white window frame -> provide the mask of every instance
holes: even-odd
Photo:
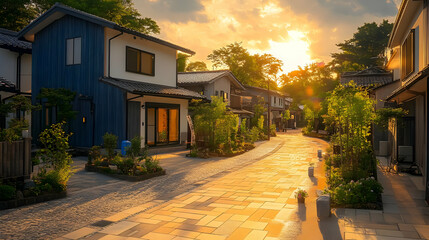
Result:
[[[81,37],[77,37],[75,38],[70,38],[66,39],[66,65],[77,65],[81,64],[82,58],[82,42]]]

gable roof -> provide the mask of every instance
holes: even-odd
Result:
[[[105,83],[119,88],[131,93],[155,96],[171,97],[175,98],[190,99],[206,99],[206,97],[196,92],[191,91],[183,88],[173,87],[136,81],[122,79],[105,77],[101,77],[99,80]]]
[[[268,92],[268,90],[264,88],[258,87],[247,85],[245,85],[245,87],[246,89],[255,91],[260,93],[261,92]],[[276,90],[270,90],[270,94],[271,93],[282,96],[283,97],[287,97],[288,95]]]
[[[6,29],[0,28],[0,47],[3,48],[18,52],[24,52],[31,53],[32,45],[31,43],[24,41],[18,40],[17,36],[17,32],[11,31]]]
[[[66,15],[70,15],[84,20],[99,25],[113,29],[130,34],[134,35],[159,44],[190,54],[195,54],[195,52],[191,50],[168,42],[152,36],[147,35],[137,31],[121,26],[114,22],[105,19],[71,7],[58,3],[56,4],[24,28],[19,32],[17,37],[20,39],[25,39],[29,41],[33,41],[34,34],[35,34],[53,22],[61,18]]]
[[[346,84],[350,82],[351,81],[352,81],[357,84],[356,85],[365,87],[376,86],[380,86],[388,84],[392,82],[393,82],[393,75],[392,73],[377,67],[371,67],[364,70],[355,72],[346,72],[341,75],[341,81],[340,79],[341,84]]]
[[[223,77],[228,77],[233,84],[238,88],[239,88],[243,90],[245,89],[243,85],[239,82],[231,71],[227,70],[218,70],[214,71],[208,71],[186,72],[182,72],[178,73],[178,84],[185,86],[194,85],[204,84],[208,84],[213,82]]]

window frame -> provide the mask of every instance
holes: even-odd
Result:
[[[80,36],[78,37],[66,38],[65,41],[65,65],[68,66],[78,65],[82,64],[82,37]],[[76,61],[75,56],[75,41],[76,39],[80,39],[80,57],[79,62]],[[68,41],[71,40],[72,40],[72,52],[71,50],[72,58],[72,63],[69,64],[68,61]]]
[[[128,46],[126,46],[125,57],[126,62],[125,63],[125,71],[128,72],[144,75],[149,76],[155,76],[155,59],[156,57],[154,53],[149,52],[132,47]],[[152,56],[152,74],[142,72],[141,70],[141,66],[140,67],[139,65],[140,71],[133,71],[128,69],[128,49],[130,49],[135,50],[139,52],[140,61],[140,65],[141,65],[141,52],[142,53],[148,54]]]
[[[411,30],[401,45],[401,76],[402,80],[403,80],[407,79],[410,75],[414,73],[415,69],[415,29],[411,29]],[[410,59],[406,59],[408,58],[408,54],[411,54]],[[408,47],[408,43],[409,41],[410,45]],[[408,71],[407,72],[407,67],[409,67]],[[411,64],[408,66],[406,65]],[[410,47],[410,49],[407,48]]]

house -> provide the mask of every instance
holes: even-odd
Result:
[[[342,84],[346,84],[352,81],[358,86],[367,87],[373,87],[382,86],[393,82],[393,76],[391,72],[381,68],[377,67],[371,67],[360,71],[350,72],[346,72],[341,75],[340,82]]]
[[[429,204],[429,189],[428,174],[429,170],[428,159],[428,143],[427,139],[428,120],[427,116],[428,104],[428,84],[429,68],[428,49],[429,45],[428,38],[428,5],[427,1],[421,1],[403,0],[401,4],[389,39],[387,55],[388,59],[386,66],[387,69],[393,71],[393,79],[399,79],[399,86],[392,91],[386,98],[390,105],[399,106],[409,111],[408,115],[403,119],[403,123],[399,126],[395,122],[391,122],[389,127],[391,147],[391,161],[399,165],[403,164],[412,167],[417,167],[423,174],[423,184],[426,189],[426,200]]]
[[[243,94],[243,96],[248,96],[252,97],[252,101],[251,108],[247,109],[251,111],[253,106],[258,103],[258,98],[264,97],[265,106],[268,110],[268,104],[270,104],[270,123],[275,124],[278,130],[282,130],[284,127],[281,119],[281,115],[287,108],[288,110],[290,105],[290,101],[287,96],[280,92],[275,90],[270,90],[268,93],[268,90],[263,88],[253,86],[245,85],[246,90]],[[265,119],[268,119],[267,113],[265,113]],[[268,94],[269,92],[270,99],[268,99]]]
[[[31,95],[31,90],[32,48],[31,43],[24,41],[18,40],[16,32],[0,28],[0,100],[4,103],[9,101],[11,97],[19,94],[30,97]],[[0,128],[7,128],[10,118],[23,117],[28,121],[31,122],[31,115],[25,113],[19,112],[14,114],[10,114],[7,116],[0,116]]]
[[[244,86],[239,82],[231,71],[227,70],[218,70],[216,71],[208,71],[186,72],[182,72],[178,74],[178,85],[189,90],[197,92],[205,96],[209,99],[214,96],[222,97],[224,99],[231,111],[239,116],[239,124],[245,118],[249,118],[253,116],[253,112],[243,109],[243,98],[240,94],[245,90]]]
[[[69,127],[73,134],[70,140],[72,147],[88,147],[101,144],[103,135],[107,132],[117,135],[120,141],[140,136],[142,140],[142,145],[154,146],[185,143],[187,136],[187,124],[188,102],[192,99],[205,98],[197,93],[177,86],[177,55],[179,51],[191,55],[195,53],[191,50],[145,34],[129,29],[107,20],[57,3],[51,8],[19,32],[18,38],[33,43],[32,102],[42,104],[42,111],[33,113],[33,136],[37,136],[48,125],[57,121],[55,108],[36,98],[42,88],[67,88],[77,93],[72,107],[77,112],[77,116],[69,122]]]

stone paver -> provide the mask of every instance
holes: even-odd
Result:
[[[127,239],[137,238],[144,239],[283,239],[296,239],[301,233],[300,229],[303,222],[313,222],[317,224],[317,219],[312,218],[307,219],[307,206],[315,204],[317,178],[309,178],[306,173],[310,162],[315,162],[318,166],[317,150],[326,148],[327,143],[320,140],[304,137],[298,131],[277,137],[286,143],[272,154],[248,166],[243,167],[221,177],[207,181],[197,188],[173,198],[149,209],[134,214],[87,237],[89,239],[102,239],[120,237]],[[299,187],[310,191],[310,201],[304,205],[298,204],[294,197],[294,191]],[[320,177],[320,172],[315,171],[315,175]],[[104,233],[110,235],[99,235]]]
[[[91,225],[103,219],[118,221],[159,204],[174,197],[187,192],[240,167],[257,161],[264,156],[270,153],[283,143],[283,138],[274,138],[269,142],[259,142],[257,148],[244,154],[231,158],[217,158],[207,159],[185,158],[186,151],[157,155],[161,165],[167,170],[167,175],[147,180],[142,182],[132,183],[115,179],[100,174],[84,171],[85,158],[75,158],[74,168],[76,171],[69,182],[67,198],[26,206],[20,208],[0,211],[0,239],[53,239],[69,232],[75,231],[87,226],[100,230],[101,227]],[[99,238],[101,237],[112,238],[106,234],[98,233],[90,236]],[[174,221],[187,220],[176,217]],[[147,203],[153,204],[148,207],[143,205]],[[212,194],[217,194],[214,190]]]

